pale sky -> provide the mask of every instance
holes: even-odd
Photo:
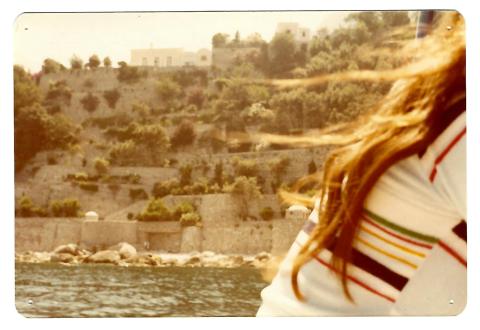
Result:
[[[69,67],[70,58],[75,54],[86,62],[92,54],[97,54],[102,59],[108,55],[115,66],[118,61],[130,62],[130,50],[140,48],[182,48],[189,51],[194,51],[203,48],[211,49],[211,39],[214,34],[220,32],[226,33],[233,37],[238,29],[242,39],[255,32],[260,33],[264,40],[271,41],[278,22],[296,22],[314,32],[321,27],[332,29],[343,23],[343,19],[349,12],[319,11],[291,12],[197,12],[125,13],[32,13],[20,15],[15,22],[14,39],[14,62],[23,66],[33,73],[41,70],[42,63],[45,58],[52,58]]]

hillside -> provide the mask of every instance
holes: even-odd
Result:
[[[350,25],[328,33],[324,31],[313,38],[307,48],[300,48],[286,35],[276,36],[270,43],[258,42],[259,52],[237,57],[225,68],[175,67],[171,68],[133,67],[121,61],[115,69],[105,58],[103,66],[94,54],[84,66],[80,59],[73,57],[70,69],[48,58],[41,73],[32,77],[20,67],[15,67],[15,143],[17,216],[76,216],[92,209],[107,220],[136,219],[147,221],[165,220],[163,205],[147,201],[168,196],[192,196],[229,193],[236,197],[243,209],[237,216],[242,219],[269,219],[284,213],[278,201],[252,213],[248,204],[264,195],[274,195],[279,187],[287,188],[299,178],[320,169],[327,153],[327,147],[295,149],[287,145],[257,144],[236,139],[238,133],[248,136],[257,133],[297,134],[351,120],[370,108],[388,91],[389,84],[334,81],[308,88],[300,87],[280,90],[258,81],[264,78],[299,78],[347,70],[362,69],[381,70],[397,66],[401,63],[393,54],[399,46],[386,41],[385,26],[390,28],[407,26],[407,20],[381,17],[354,15],[349,18]],[[183,211],[192,215],[184,223],[193,224],[201,220],[194,215],[198,204]],[[222,49],[240,47],[239,41],[232,45],[223,40]],[[373,52],[380,47],[384,52]],[[305,192],[315,187],[305,187]]]

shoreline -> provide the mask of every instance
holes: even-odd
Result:
[[[50,252],[43,252],[27,251],[23,253],[15,253],[15,263],[53,263],[68,266],[74,266],[84,264],[106,264],[123,267],[205,267],[228,268],[246,267],[260,269],[268,268],[271,262],[277,259],[267,252],[260,252],[255,255],[233,254],[223,254],[210,251],[183,253],[171,253],[160,251],[147,251],[137,252],[134,247],[126,243],[120,243],[116,245],[100,251],[94,252],[87,249],[81,249],[75,244],[62,245]]]

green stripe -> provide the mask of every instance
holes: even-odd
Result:
[[[366,209],[364,209],[365,213],[373,220],[391,229],[401,233],[408,236],[430,243],[435,243],[439,241],[439,239],[433,236],[431,236],[416,232],[406,228],[393,223]]]

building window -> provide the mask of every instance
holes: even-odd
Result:
[[[159,57],[155,57],[154,61],[154,65],[157,66],[159,66]]]
[[[172,56],[167,56],[166,61],[166,66],[172,66],[172,62],[173,62]]]
[[[142,60],[142,64],[143,66],[147,66],[148,64],[147,58],[145,57],[143,57]]]
[[[201,61],[207,61],[207,56],[206,55],[202,55],[200,58]]]
[[[302,37],[306,37],[306,33],[304,30],[302,33]]]
[[[286,31],[287,34],[290,34],[291,32],[290,28],[289,30],[288,28]]]

